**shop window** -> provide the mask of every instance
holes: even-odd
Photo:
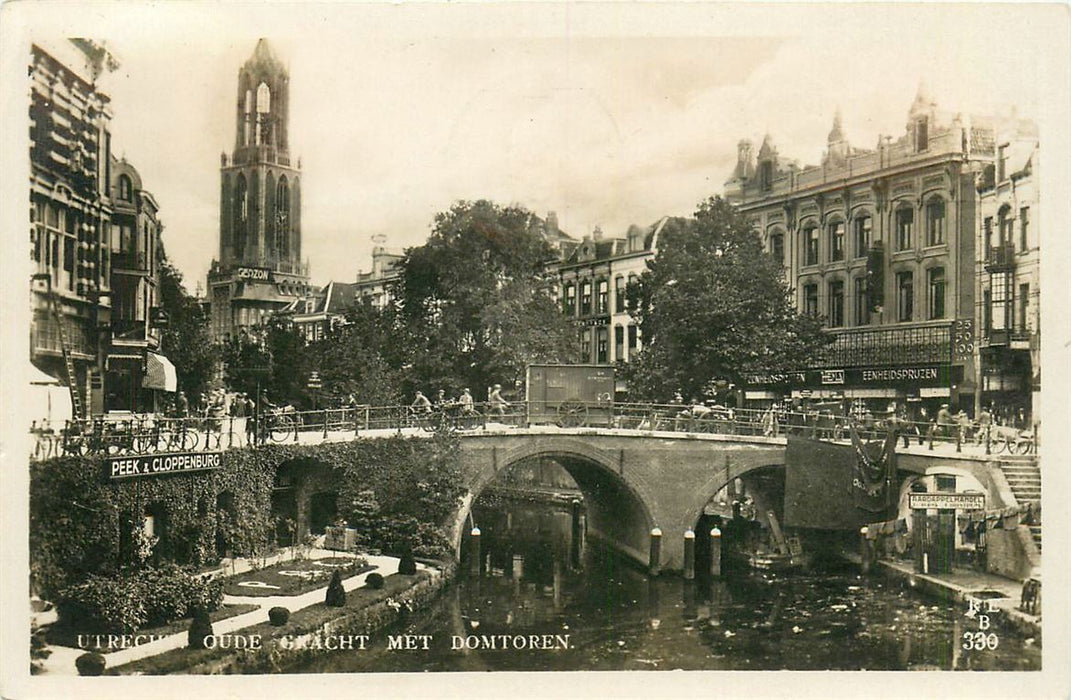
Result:
[[[909,250],[914,246],[913,239],[914,214],[913,209],[908,206],[903,206],[896,211],[897,250]]]
[[[946,278],[945,277],[945,271],[943,267],[932,268],[927,272],[928,278],[929,319],[945,319]]]
[[[913,272],[901,272],[896,274],[898,294],[898,312],[897,319],[902,322],[913,320],[913,303],[914,299],[913,276]]]
[[[872,218],[867,214],[856,219],[854,223],[854,253],[856,258],[861,258],[866,256],[870,245],[872,234]]]
[[[831,262],[840,261],[844,259],[844,250],[845,224],[841,221],[832,223],[829,227],[829,231],[830,253],[829,257]]]
[[[944,201],[938,198],[934,198],[926,205],[927,239],[927,246],[934,246],[943,245],[946,239],[945,230],[945,205]]]

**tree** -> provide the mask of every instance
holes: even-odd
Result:
[[[687,398],[707,395],[712,382],[724,380],[740,383],[747,373],[800,368],[814,363],[832,338],[821,330],[821,318],[797,314],[780,262],[763,251],[759,237],[741,214],[720,196],[701,202],[693,219],[671,219],[662,230],[658,252],[642,276],[627,289],[628,309],[639,321],[645,349],[630,367],[630,386],[641,395],[653,399],[666,399],[679,389]]]
[[[227,383],[230,387],[255,397],[259,388],[263,396],[274,403],[281,404],[291,403],[302,407],[310,402],[306,385],[311,365],[310,354],[300,333],[278,321],[273,320],[259,333],[254,337],[242,334],[225,342],[222,349]]]
[[[568,362],[577,359],[576,333],[553,299],[553,278],[546,265],[556,254],[538,231],[539,219],[522,207],[501,207],[488,201],[458,202],[449,211],[437,214],[431,236],[423,246],[409,249],[399,263],[400,275],[393,290],[407,395],[416,389],[446,389],[451,394],[468,385],[476,396],[493,383],[509,384],[523,377],[525,365],[531,362]]]
[[[182,274],[168,260],[165,253],[161,248],[160,261],[160,306],[168,318],[168,325],[163,329],[160,349],[175,365],[179,388],[192,399],[206,391],[215,372],[217,353],[209,335],[208,318],[197,299],[189,294],[184,287]]]

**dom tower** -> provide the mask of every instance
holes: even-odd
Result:
[[[308,265],[301,260],[300,199],[300,162],[292,163],[289,151],[288,125],[289,111],[289,78],[287,69],[276,56],[266,39],[260,38],[251,58],[239,70],[236,106],[236,139],[232,156],[221,155],[220,239],[218,260],[213,261],[208,277],[212,335],[217,339],[241,335],[260,327],[271,313],[293,302],[308,291]]]

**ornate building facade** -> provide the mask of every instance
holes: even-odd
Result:
[[[750,219],[770,253],[783,262],[800,310],[822,316],[836,340],[823,366],[749,378],[745,400],[777,400],[785,396],[839,400],[859,400],[873,408],[886,408],[890,402],[911,406],[916,418],[924,407],[931,417],[942,402],[972,412],[979,397],[975,351],[977,178],[994,156],[993,125],[981,119],[968,120],[942,111],[921,87],[899,137],[882,136],[873,150],[851,146],[838,114],[834,120],[821,166],[801,167],[781,156],[767,135],[755,158],[750,142],[740,142],[738,164],[724,191]]]
[[[236,106],[236,139],[232,156],[221,155],[221,185],[219,258],[213,261],[208,277],[208,294],[211,307],[211,331],[216,339],[235,336],[261,325],[272,312],[283,308],[309,291],[308,265],[301,259],[301,162],[293,163],[289,149],[289,72],[264,38],[259,40],[252,56],[239,70]]]

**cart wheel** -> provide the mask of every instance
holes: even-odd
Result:
[[[564,401],[557,407],[557,425],[560,427],[578,427],[586,425],[588,414],[587,406],[583,402],[574,399]]]

